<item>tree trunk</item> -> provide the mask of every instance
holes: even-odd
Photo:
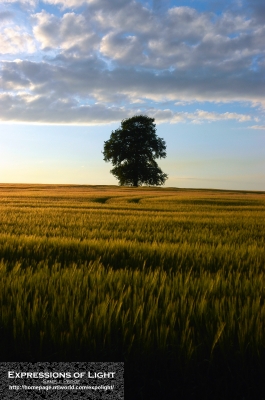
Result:
[[[138,172],[138,167],[139,169],[138,165],[139,161],[138,159],[138,155],[136,155],[134,167],[133,185],[134,187],[138,187],[138,179],[139,181],[138,175],[139,177]]]

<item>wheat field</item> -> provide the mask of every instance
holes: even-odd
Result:
[[[173,398],[186,399],[265,399],[265,222],[265,192],[260,192],[176,189],[178,188],[136,188],[108,186],[40,185],[2,185],[0,187],[0,310],[1,360],[10,361],[125,361],[127,397],[134,399]]]

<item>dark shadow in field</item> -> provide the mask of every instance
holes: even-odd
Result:
[[[139,203],[141,199],[142,198],[132,198],[128,200],[128,203]]]
[[[112,198],[110,197],[98,197],[100,198],[88,199],[92,202],[94,202],[104,204],[110,199]]]

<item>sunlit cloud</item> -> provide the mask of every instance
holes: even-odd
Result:
[[[155,118],[157,124],[168,122],[174,124],[179,123],[190,122],[194,123],[211,122],[223,120],[234,120],[240,122],[244,122],[253,119],[251,116],[234,113],[213,113],[201,110],[197,110],[193,113],[183,112],[174,112],[169,109],[139,108],[134,108],[111,106],[98,103],[90,105],[80,105],[78,101],[72,99],[41,96],[42,95],[31,96],[26,92],[22,91],[15,96],[4,94],[0,95],[0,121],[4,122],[7,121],[18,122],[25,121],[29,123],[32,122],[51,124],[65,124],[86,125],[103,124],[117,122],[123,119],[128,118],[136,114],[144,114]],[[34,120],[31,116],[34,115]]]
[[[87,52],[92,50],[93,48],[99,41],[96,34],[90,29],[88,22],[83,15],[79,15],[74,13],[65,13],[61,19],[44,11],[40,13],[35,14],[32,18],[36,25],[34,26],[33,30],[35,37],[41,44],[42,49],[53,49],[68,50],[74,48],[75,52]]]
[[[252,125],[254,126],[250,126],[249,128],[257,130],[265,130],[265,125]]]
[[[4,28],[0,33],[0,53],[5,54],[14,54],[24,52],[29,53],[33,53],[36,49],[35,45],[34,38],[24,30],[18,26],[14,26],[16,27]]]
[[[262,125],[262,110],[265,106],[264,82],[265,70],[265,27],[261,17],[264,8],[258,0],[238,12],[227,5],[222,13],[206,11],[186,6],[166,6],[161,13],[157,4],[151,7],[144,2],[133,0],[46,0],[41,4],[33,0],[9,1],[4,2],[8,10],[0,14],[0,51],[3,55],[0,68],[1,97],[1,119],[51,123],[108,123],[140,111],[155,115],[158,121],[203,123],[232,120],[241,123],[260,118]],[[222,112],[200,106],[206,102],[213,105],[224,103],[228,109]],[[194,104],[193,112],[178,111],[178,107]],[[235,102],[241,103],[242,112],[232,108]],[[251,103],[255,111],[249,112]],[[19,11],[14,7],[20,3]],[[166,101],[168,107],[162,107]]]

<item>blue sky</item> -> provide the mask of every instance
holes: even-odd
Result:
[[[221,1],[195,0],[184,1],[160,0],[144,1],[122,0],[26,0],[16,1],[0,1],[0,182],[27,183],[117,184],[110,172],[111,164],[104,162],[102,155],[103,143],[120,124],[121,120],[137,114],[145,114],[155,118],[158,135],[166,140],[168,157],[157,162],[169,176],[165,186],[258,190],[265,190],[265,41],[265,4],[263,0]]]

